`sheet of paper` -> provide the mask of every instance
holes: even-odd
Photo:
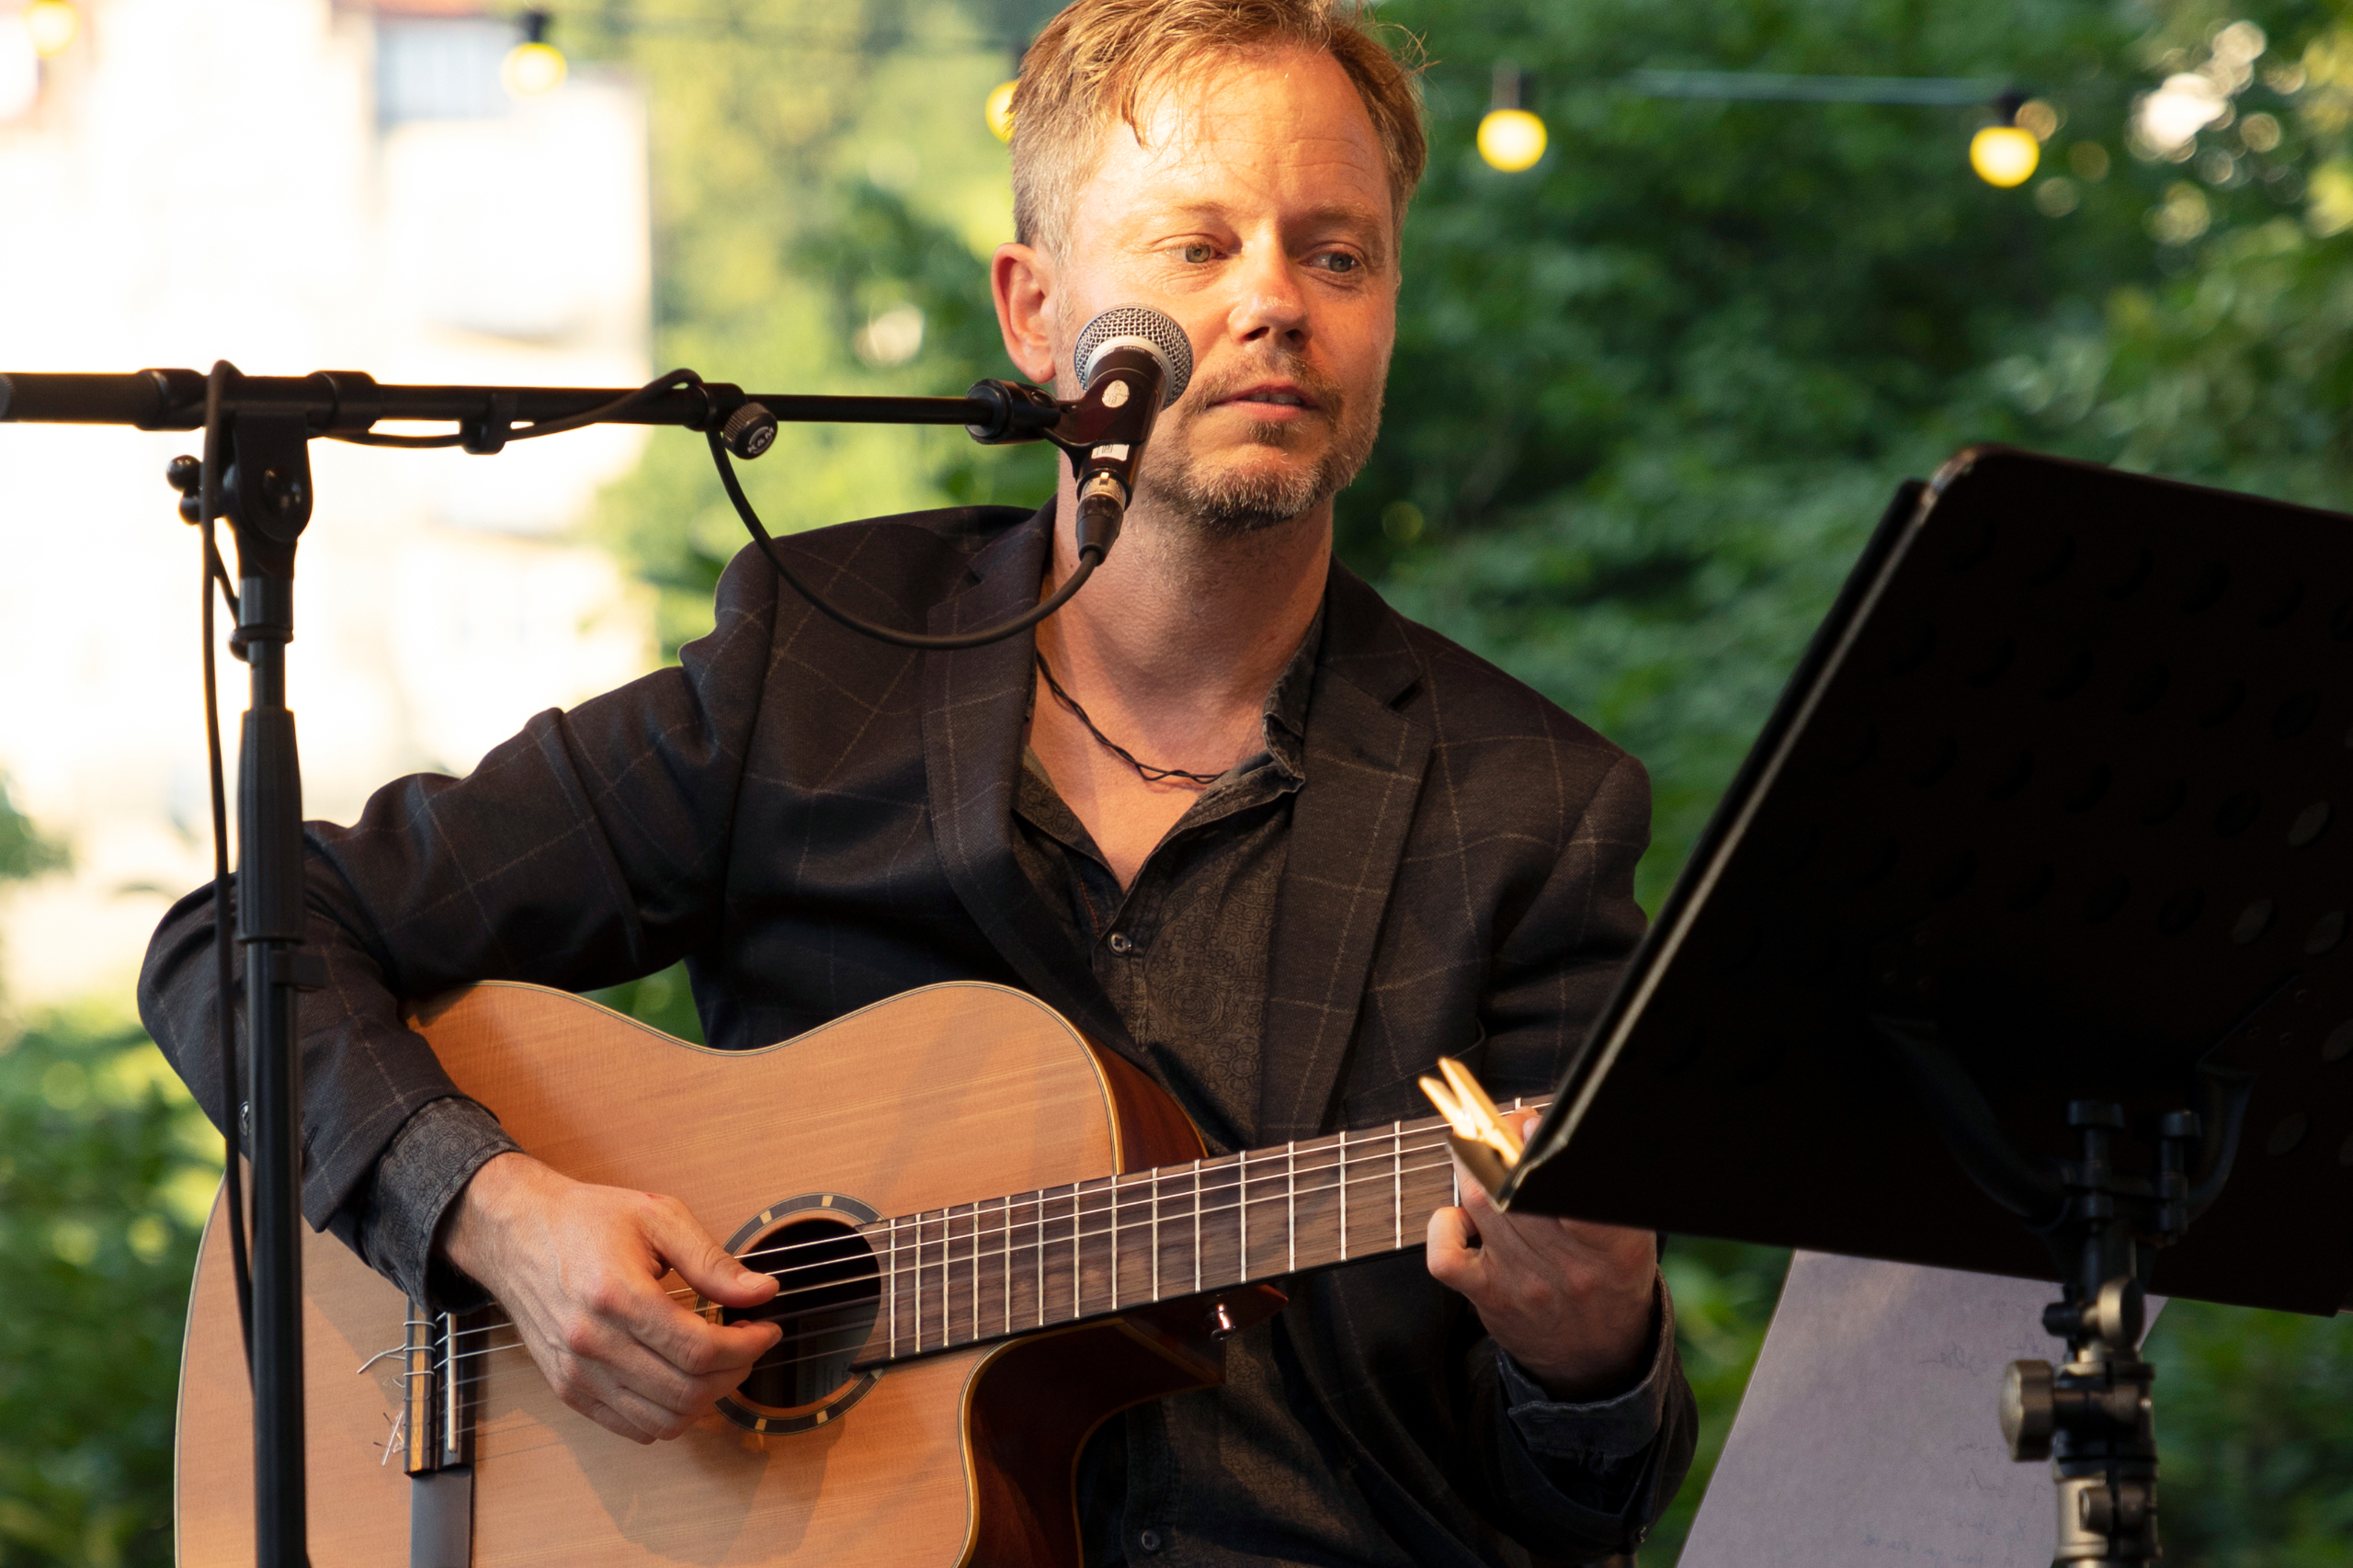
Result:
[[[2051,1284],[1800,1252],[1677,1568],[2049,1568],[2054,1541],[2055,1496],[2047,1462],[2011,1462],[1998,1427],[1997,1400],[2006,1363],[2018,1358],[2063,1359],[2063,1343],[2041,1332],[2040,1310],[2059,1294]],[[2150,1322],[2163,1302],[2150,1300]]]

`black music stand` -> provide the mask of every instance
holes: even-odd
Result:
[[[1899,493],[1500,1196],[1510,1206],[1649,1228],[2057,1281],[2066,1295],[2043,1319],[2074,1352],[2065,1367],[2016,1363],[2003,1404],[2014,1458],[2057,1452],[2062,1562],[2127,1563],[2156,1556],[2147,1367],[2137,1358],[2141,1291],[2325,1314],[2353,1288],[2353,518],[1986,447]]]

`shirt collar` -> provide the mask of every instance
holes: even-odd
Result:
[[[1303,746],[1307,716],[1324,623],[1324,611],[1320,605],[1302,642],[1269,690],[1263,706],[1263,727],[1267,754],[1272,762],[1293,779],[1304,779]]]

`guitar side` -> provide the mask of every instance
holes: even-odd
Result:
[[[783,1199],[827,1193],[896,1215],[1194,1158],[1199,1134],[1154,1085],[1030,997],[994,985],[955,983],[911,992],[762,1051],[722,1052],[691,1046],[565,993],[497,982],[436,1001],[414,1019],[461,1090],[490,1107],[526,1149],[575,1178],[670,1193],[722,1238]],[[678,1441],[641,1448],[565,1410],[520,1348],[481,1357],[475,1426],[473,1562],[486,1568],[542,1562],[847,1565],[1078,1562],[1072,1469],[1087,1433],[1120,1407],[1220,1381],[1222,1362],[1193,1312],[1163,1309],[891,1366],[840,1418],[804,1431],[756,1437],[713,1413]],[[398,1358],[353,1370],[402,1341],[407,1302],[335,1240],[303,1232],[310,1527],[313,1560],[358,1568],[405,1568],[410,1487],[399,1453],[385,1454],[400,1403]],[[252,1562],[251,1420],[222,1217],[217,1205],[199,1261],[182,1368],[176,1503],[182,1568],[222,1568]]]

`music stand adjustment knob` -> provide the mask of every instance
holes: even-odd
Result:
[[[2011,1361],[2006,1370],[1999,1404],[2000,1425],[2013,1461],[2040,1460],[2050,1458],[2056,1413],[2052,1364],[2037,1358]]]

